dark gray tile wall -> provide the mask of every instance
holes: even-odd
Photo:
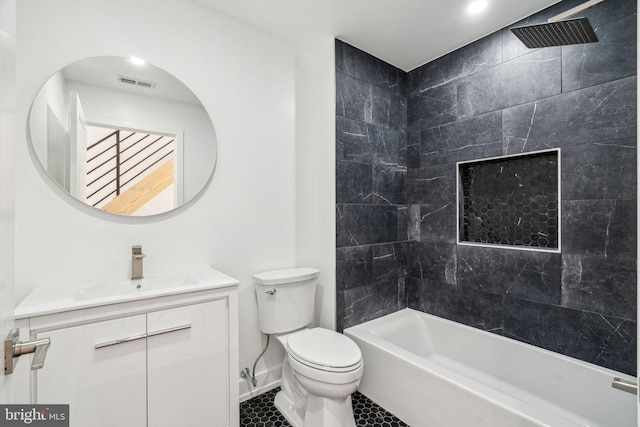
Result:
[[[398,310],[407,306],[404,290],[409,217],[407,202],[407,155],[406,126],[407,118],[406,73],[343,42],[336,40],[336,171],[337,265],[337,321],[339,330]]]
[[[636,166],[636,2],[632,0],[608,0],[585,11],[601,41],[595,44],[528,50],[506,28],[406,74],[344,43],[336,41],[337,103],[337,260],[338,324],[341,329],[407,306],[630,374],[636,373],[636,201],[637,197]],[[554,148],[561,148],[561,254],[493,248],[456,246],[456,187],[455,162]],[[579,4],[583,0],[565,0],[514,25],[541,23],[550,17]]]
[[[420,205],[420,226],[408,226],[421,232],[408,257],[407,293],[409,306],[624,372],[635,373],[636,281],[636,7],[632,0],[609,0],[584,12],[596,29],[600,44],[528,50],[506,29],[408,73],[409,161],[408,179],[409,203]],[[454,162],[561,147],[562,217],[562,254],[455,246],[455,225],[433,213],[438,206],[456,206]],[[539,23],[579,2],[565,1],[525,20],[523,24]],[[494,58],[482,67],[460,65],[471,53],[481,58]],[[447,76],[445,86],[435,86],[429,74]],[[425,101],[437,89],[441,102]],[[502,45],[490,41],[500,37]],[[473,70],[461,75],[460,70]]]

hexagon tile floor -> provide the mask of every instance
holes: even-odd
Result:
[[[290,427],[290,425],[274,406],[273,402],[275,395],[279,390],[279,388],[275,389],[253,398],[240,404],[240,426],[245,427]],[[354,412],[354,416],[357,426],[380,427],[410,427],[384,409],[360,393],[356,391],[352,396]]]

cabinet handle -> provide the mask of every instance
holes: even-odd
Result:
[[[163,334],[189,329],[191,328],[191,324],[187,324],[187,325],[178,326],[161,330],[156,331],[148,333],[146,336],[151,337]]]
[[[155,331],[154,332],[135,335],[128,337],[102,343],[95,345],[95,349],[99,349],[120,344],[155,336],[178,331],[189,329],[192,327],[191,324],[187,324],[166,329]]]
[[[612,383],[612,387],[633,394],[638,394],[638,385],[636,382],[632,382],[618,377],[614,377]]]
[[[115,340],[102,343],[98,344],[95,345],[95,349],[99,349],[124,343],[130,342],[142,339],[146,339],[147,335],[146,333],[142,334],[134,335],[132,336]]]

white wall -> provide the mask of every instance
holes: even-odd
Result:
[[[250,366],[260,350],[262,338],[257,328],[257,312],[252,277],[255,272],[296,265],[296,191],[295,110],[295,49],[288,44],[189,2],[176,0],[125,0],[59,1],[19,0],[17,14],[17,88],[20,95],[17,110],[15,257],[16,299],[22,299],[31,288],[63,282],[108,277],[126,278],[130,273],[130,245],[142,243],[145,254],[145,273],[152,275],[175,269],[197,268],[210,265],[240,280],[240,367]],[[188,207],[152,220],[112,217],[83,206],[43,180],[28,151],[25,131],[29,107],[40,87],[54,71],[88,56],[141,56],[179,78],[198,96],[212,117],[218,143],[218,160],[213,180],[202,197]],[[275,376],[282,357],[274,346],[260,366],[270,368]]]
[[[15,144],[16,128],[15,112],[16,108],[15,61],[15,0],[0,0],[0,336],[2,340],[13,326],[13,320],[14,270],[13,265],[14,219],[13,152]],[[0,403],[14,403],[13,383],[14,377],[0,374]]]
[[[303,48],[296,54],[295,98],[296,130],[295,160],[296,166],[295,187],[296,209],[295,236],[295,266],[316,267],[321,271],[317,288],[315,325],[332,329],[336,328],[335,253],[335,119],[335,43],[333,37],[328,37],[324,44],[317,49]],[[240,384],[241,400],[245,400],[261,393],[277,384],[280,374],[279,366],[284,354],[279,344],[272,341],[262,360],[257,363],[256,374],[259,384],[255,389],[246,382]],[[252,364],[241,365],[252,369]]]
[[[319,289],[316,313],[317,321],[320,326],[335,329],[336,325],[335,306],[336,302],[335,281],[336,244],[335,201],[335,40],[329,36],[321,48],[314,50],[307,49],[300,51],[297,57],[296,92],[296,153],[297,175],[296,201],[297,205],[296,240],[296,260],[298,265],[309,265],[320,269]]]

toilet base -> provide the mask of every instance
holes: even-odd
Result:
[[[336,400],[324,397],[315,396],[310,394],[308,397],[307,406],[305,414],[304,427],[356,427],[352,406],[352,400],[350,395],[345,399]]]
[[[296,410],[294,404],[290,398],[281,390],[276,395],[274,401],[275,406],[278,410],[293,427],[304,427],[304,421]]]
[[[351,395],[346,398],[346,405],[344,400],[337,400],[319,397],[320,396],[309,395],[306,408],[304,421],[296,409],[293,403],[282,390],[275,395],[274,404],[278,410],[293,427],[356,427],[352,406]]]

